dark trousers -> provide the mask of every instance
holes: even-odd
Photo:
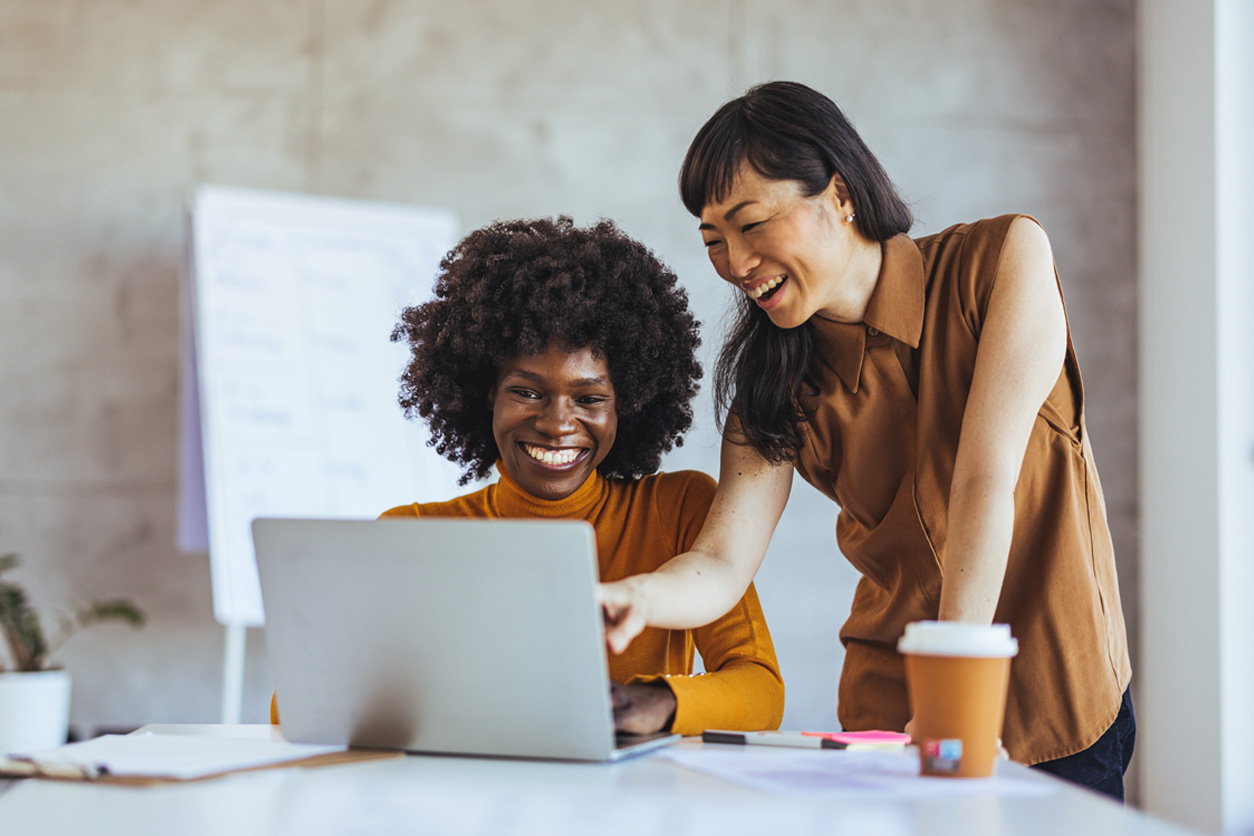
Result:
[[[1062,758],[1035,764],[1033,768],[1049,772],[1079,785],[1109,796],[1122,802],[1124,798],[1123,776],[1131,759],[1135,743],[1136,725],[1129,689],[1124,693],[1120,710],[1114,722],[1094,744],[1082,751]]]

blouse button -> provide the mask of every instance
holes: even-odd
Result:
[[[868,326],[867,331],[868,335],[873,337],[878,335],[880,332],[876,328]]]

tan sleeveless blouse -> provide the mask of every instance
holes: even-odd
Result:
[[[955,226],[917,241],[902,234],[884,243],[882,269],[862,325],[810,319],[816,345],[800,405],[809,415],[796,467],[805,479],[840,505],[835,534],[842,553],[862,574],[849,616],[840,633],[847,652],[839,689],[838,718],[847,729],[902,729],[909,716],[903,664],[894,647],[908,621],[936,618],[946,555],[947,502],[967,395],[1002,245],[1014,215]],[[1009,623],[1021,649],[1012,664],[1003,740],[1013,760],[1029,764],[1066,756],[1090,746],[1114,721],[1131,674],[1112,546],[1101,489],[1085,430],[1083,384],[1069,333],[1064,369],[1034,423],[1016,490],[1013,538],[995,621]]]

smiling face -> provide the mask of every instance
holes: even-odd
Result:
[[[488,396],[493,415],[493,431],[504,467],[522,488],[537,498],[556,500],[569,496],[583,484],[605,458],[615,441],[618,421],[615,392],[606,360],[587,347],[572,352],[552,346],[538,354],[517,356],[502,364],[495,389]]]
[[[798,181],[766,179],[748,164],[742,162],[730,189],[722,200],[709,202],[701,213],[699,226],[710,260],[719,276],[745,293],[781,328],[795,328],[817,314],[836,321],[860,323],[873,290],[879,267],[879,245],[864,238],[849,218],[855,207],[843,196],[836,177],[823,192],[810,198],[804,195]]]

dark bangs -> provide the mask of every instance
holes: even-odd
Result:
[[[781,124],[771,113],[761,113],[751,98],[754,88],[749,94],[724,104],[702,127],[692,142],[681,167],[679,185],[682,202],[692,215],[698,217],[707,204],[723,200],[729,193],[740,164],[746,160],[757,172],[770,179],[800,181],[807,196],[818,194],[827,186],[837,169],[827,163],[820,149],[786,121]]]
[[[793,82],[772,82],[755,86],[740,97],[724,104],[700,129],[690,145],[680,170],[679,187],[682,201],[689,212],[697,218],[708,203],[722,201],[731,190],[739,165],[745,161],[767,179],[798,181],[804,195],[811,196],[821,193],[838,174],[856,211],[855,225],[867,239],[882,241],[910,230],[914,218],[880,163],[832,99],[804,85]]]

